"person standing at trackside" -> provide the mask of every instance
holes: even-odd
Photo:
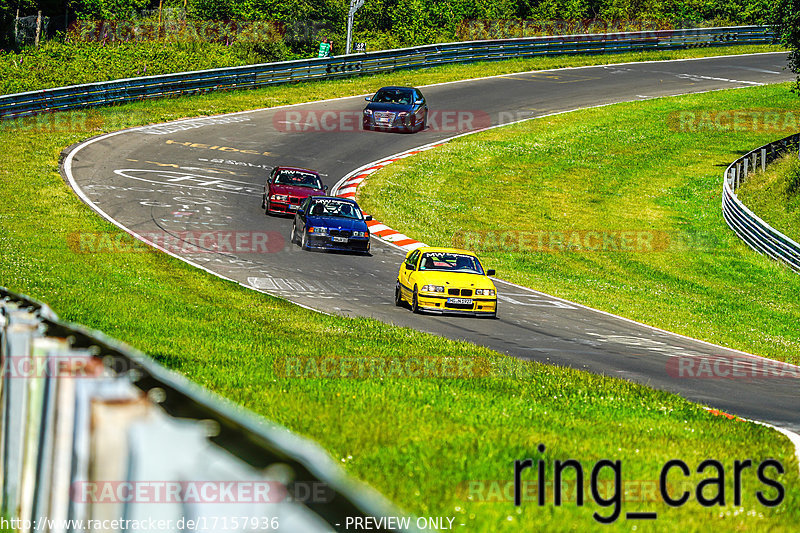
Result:
[[[323,38],[322,42],[321,42],[319,47],[318,58],[331,57],[331,51],[332,47],[330,42],[327,38]]]

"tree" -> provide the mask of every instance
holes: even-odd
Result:
[[[800,0],[778,0],[775,5],[773,13],[774,17],[773,22],[776,26],[780,41],[784,46],[790,50],[788,61],[788,66],[798,77],[792,91],[800,92]]]

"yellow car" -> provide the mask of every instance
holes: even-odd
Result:
[[[424,311],[428,312],[462,314],[496,317],[497,309],[497,294],[495,286],[489,277],[495,274],[495,270],[484,270],[476,254],[465,250],[446,248],[423,247],[409,252],[399,271],[395,292],[395,304],[400,307],[407,301],[414,313]]]

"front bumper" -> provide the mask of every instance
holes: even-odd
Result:
[[[278,202],[271,200],[269,200],[267,205],[269,213],[273,214],[290,215],[294,215],[299,207],[299,203],[297,204],[293,204],[286,202]]]
[[[412,125],[412,119],[413,115],[408,115],[401,117],[395,115],[387,121],[383,121],[377,120],[374,115],[363,115],[362,123],[365,130],[411,130],[416,125],[416,121]]]
[[[497,301],[496,297],[480,298],[471,298],[472,304],[468,306],[464,304],[448,304],[448,296],[435,296],[423,294],[417,294],[417,301],[419,309],[425,312],[429,312],[441,314],[452,314],[474,316],[494,315],[497,311]]]
[[[335,250],[344,251],[351,251],[365,253],[370,250],[370,237],[348,237],[346,242],[334,242],[330,236],[324,235],[315,236],[309,235],[307,243],[308,248],[315,249]]]

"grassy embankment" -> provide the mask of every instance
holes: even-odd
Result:
[[[737,190],[737,195],[744,204],[769,224],[794,240],[800,243],[800,161],[795,153],[782,158],[769,167],[766,172],[751,174],[749,179]]]
[[[434,245],[464,244],[477,249],[504,279],[675,332],[784,361],[800,363],[800,278],[785,266],[752,252],[727,228],[720,211],[721,175],[726,165],[747,150],[789,134],[769,127],[734,127],[734,120],[716,121],[714,113],[768,108],[796,110],[800,102],[785,84],[623,104],[543,118],[458,139],[439,148],[392,165],[370,177],[359,193],[359,200],[367,212],[405,234]],[[622,241],[624,231],[634,232],[628,247]],[[608,244],[590,232],[610,235]],[[504,241],[498,237],[508,230],[517,231]]]
[[[769,429],[713,415],[678,397],[622,381],[561,368],[524,363],[470,344],[451,341],[369,320],[320,315],[207,275],[169,257],[154,253],[75,254],[67,244],[74,232],[115,231],[78,200],[57,172],[61,148],[103,131],[178,118],[363,93],[386,83],[423,84],[514,67],[492,64],[417,72],[133,104],[86,113],[61,114],[55,124],[5,123],[0,131],[3,147],[0,222],[0,283],[49,303],[60,316],[103,331],[153,355],[164,364],[236,402],[321,443],[352,474],[365,480],[414,514],[453,516],[470,531],[603,529],[590,515],[612,513],[587,497],[586,505],[537,506],[533,500],[516,509],[507,497],[513,475],[512,461],[528,457],[545,459],[550,480],[554,459],[577,458],[588,472],[602,457],[622,460],[624,481],[649,497],[664,462],[679,457],[694,469],[703,459],[716,458],[726,467],[726,505],[705,509],[694,500],[676,509],[632,495],[622,511],[651,510],[660,513],[656,523],[640,523],[642,529],[707,530],[711,523],[716,529],[793,530],[800,517],[800,485],[791,443]],[[480,378],[416,379],[399,376],[376,379],[286,379],[273,370],[286,355],[315,357],[331,354],[358,357],[381,357],[395,360],[437,354],[438,359],[468,358],[489,376]],[[769,456],[780,460],[788,472],[779,478],[787,489],[785,501],[774,510],[757,503],[755,491],[775,492],[757,481],[752,471],[744,476],[742,505],[732,505],[732,461],[751,457],[757,464]],[[612,529],[630,528],[623,516]],[[540,442],[548,447],[543,455],[535,449]],[[705,476],[691,475],[694,487]]]

